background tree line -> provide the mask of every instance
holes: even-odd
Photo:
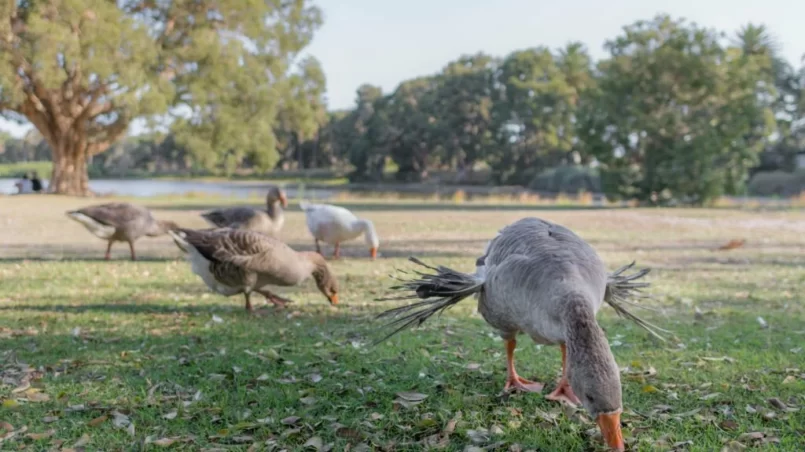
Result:
[[[610,56],[594,62],[583,45],[574,42],[558,50],[539,47],[515,51],[504,57],[481,54],[466,55],[447,63],[439,73],[404,81],[391,94],[367,83],[357,89],[354,108],[344,111],[327,111],[325,73],[316,59],[298,57],[324,18],[310,2],[249,2],[250,14],[246,16],[241,2],[145,1],[110,2],[74,0],[53,6],[48,2],[18,2],[11,7],[0,60],[0,107],[8,118],[31,121],[39,131],[21,140],[6,140],[0,161],[51,158],[56,192],[85,193],[87,168],[110,175],[129,173],[225,174],[323,168],[347,171],[351,181],[432,182],[434,173],[456,175],[446,182],[522,185],[549,191],[568,190],[602,191],[612,198],[632,198],[655,203],[677,202],[702,203],[724,194],[743,193],[750,176],[764,183],[755,192],[789,194],[805,189],[805,177],[795,171],[797,156],[805,151],[805,70],[782,59],[772,34],[762,26],[748,25],[732,35],[663,15],[626,26],[620,35],[604,43]],[[137,117],[163,127],[157,132],[131,138],[122,134]],[[98,31],[101,18],[119,25]]]

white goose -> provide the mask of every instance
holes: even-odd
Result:
[[[315,241],[317,252],[321,253],[319,240],[334,246],[333,258],[339,258],[340,242],[351,240],[364,233],[366,243],[370,246],[370,253],[372,260],[376,258],[379,244],[379,240],[373,224],[370,220],[357,218],[352,212],[342,207],[325,204],[314,204],[302,201],[298,204],[305,213],[307,226]]]

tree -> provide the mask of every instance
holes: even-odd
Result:
[[[439,76],[433,115],[434,121],[433,125],[436,129],[434,144],[439,143],[446,153],[446,159],[456,164],[462,175],[465,169],[471,170],[475,162],[483,159],[494,148],[495,136],[493,110],[493,101],[494,77],[497,61],[488,55],[478,54],[471,56],[465,56],[448,64]]]
[[[315,151],[319,130],[327,120],[327,114],[324,96],[326,89],[326,78],[319,62],[314,57],[309,57],[300,62],[298,72],[291,75],[287,81],[288,88],[279,108],[276,134],[281,144],[279,147],[283,161],[289,163],[295,160],[299,169],[305,166],[305,153],[303,148],[307,149],[309,154]]]
[[[768,75],[770,62],[767,56],[748,54],[738,47],[723,48],[721,35],[711,30],[662,15],[651,21],[641,21],[624,28],[624,34],[606,44],[612,58],[599,63],[599,89],[590,92],[577,128],[587,151],[600,162],[603,188],[613,198],[634,198],[660,204],[672,200],[697,204],[705,203],[743,182],[770,132],[768,123],[769,107],[767,100],[758,95],[758,87],[768,87],[772,82]]]
[[[561,162],[570,151],[574,142],[573,112],[578,93],[576,88],[568,84],[565,73],[570,67],[560,67],[558,59],[546,47],[513,52],[503,62],[498,73],[498,98],[495,102],[498,137],[502,151],[490,156],[489,163],[495,173],[495,177],[499,182],[525,184],[542,171]]]
[[[126,132],[132,120],[141,117],[150,118],[170,110],[177,142],[186,147],[203,166],[232,168],[249,155],[264,163],[276,160],[274,122],[291,63],[321,23],[320,11],[303,0],[283,2],[259,0],[202,2],[190,0],[127,0],[116,2],[101,0],[65,0],[57,2],[29,0],[3,3],[0,17],[0,113],[17,121],[29,120],[42,134],[54,153],[50,190],[59,194],[88,194],[87,158],[105,151]]]

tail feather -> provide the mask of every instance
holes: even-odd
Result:
[[[175,230],[169,230],[168,233],[180,250],[186,253],[189,252],[190,245],[185,239],[185,234],[180,228]]]
[[[409,260],[432,271],[427,273],[419,271],[405,272],[409,274],[413,273],[417,275],[412,279],[405,280],[401,279],[402,284],[391,287],[392,290],[411,291],[415,292],[400,296],[380,298],[375,301],[422,299],[422,301],[391,309],[380,313],[377,318],[392,317],[392,321],[384,325],[384,327],[396,327],[393,331],[377,341],[372,345],[379,344],[404,329],[420,325],[435,314],[440,314],[449,308],[472,295],[480,292],[483,288],[484,281],[473,275],[460,272],[442,266],[436,267],[431,266],[411,256]]]
[[[646,309],[651,309],[645,306],[636,304],[630,301],[630,299],[641,298],[645,299],[651,297],[641,293],[641,289],[649,287],[651,283],[645,282],[634,282],[650,272],[650,268],[645,268],[631,274],[623,274],[635,265],[634,261],[631,263],[623,266],[611,273],[608,278],[605,296],[604,300],[621,316],[629,319],[658,339],[664,342],[667,340],[659,333],[674,334],[670,331],[659,327],[649,322],[642,319],[625,308],[624,304]]]

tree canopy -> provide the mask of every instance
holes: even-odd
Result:
[[[59,193],[86,193],[86,161],[142,162],[140,166],[217,171],[227,174],[246,167],[258,172],[339,166],[350,168],[351,181],[382,181],[391,170],[396,181],[417,183],[443,170],[455,173],[457,182],[472,180],[476,169],[490,172],[489,183],[555,188],[560,179],[585,189],[601,189],[612,199],[636,199],[650,203],[705,203],[721,195],[741,192],[753,170],[792,169],[798,153],[805,152],[805,68],[796,68],[780,57],[780,47],[770,29],[751,23],[729,34],[665,15],[630,24],[604,44],[609,56],[594,62],[584,45],[572,42],[557,50],[539,46],[516,50],[502,57],[480,53],[459,56],[437,72],[405,80],[388,93],[368,83],[357,88],[354,107],[344,111],[327,111],[325,70],[315,58],[301,54],[323,21],[322,12],[305,0],[196,2],[191,0],[140,1],[62,0],[6,2],[8,21],[0,25],[0,107],[5,116],[32,122],[48,145],[54,165],[51,188]],[[136,118],[164,128],[154,136],[127,140],[104,157],[100,154],[121,138]],[[40,155],[47,150],[15,146],[14,155]],[[161,164],[147,164],[149,157]]]
[[[30,121],[41,133],[52,149],[53,171],[50,190],[60,193],[83,194],[88,191],[86,159],[105,151],[125,134],[134,118],[168,119],[176,139],[204,166],[236,167],[247,157],[268,168],[278,160],[274,125],[278,110],[290,111],[298,100],[285,93],[295,87],[295,79],[288,76],[300,51],[307,45],[322,22],[321,12],[306,1],[219,0],[212,2],[185,0],[111,2],[103,0],[24,1],[4,2],[0,32],[0,110],[13,119]],[[302,72],[314,69],[315,61],[303,61]]]

